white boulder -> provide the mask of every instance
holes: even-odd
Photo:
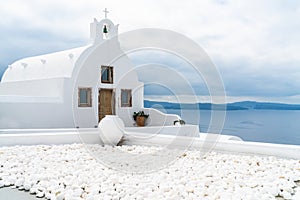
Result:
[[[124,134],[125,127],[124,123],[118,116],[114,115],[106,115],[100,122],[98,126],[100,137],[104,144],[109,145],[117,145],[120,141]]]

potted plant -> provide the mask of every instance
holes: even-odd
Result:
[[[145,122],[146,120],[149,116],[149,114],[145,114],[144,111],[140,111],[138,112],[134,112],[133,117],[133,118],[136,122],[137,126],[145,126]]]
[[[173,124],[178,126],[181,125],[185,125],[185,121],[181,119],[178,119],[174,121]]]

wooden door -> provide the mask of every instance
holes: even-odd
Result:
[[[104,119],[105,115],[110,115],[114,114],[114,106],[113,91],[110,89],[101,89],[99,90],[98,101],[98,108],[99,122],[103,117]]]

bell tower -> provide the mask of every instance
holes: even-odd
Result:
[[[105,7],[105,10],[103,11],[105,14],[105,18],[98,22],[96,18],[94,18],[94,23],[93,21],[90,25],[90,42],[93,44],[100,43],[104,41],[104,40],[108,40],[114,37],[117,37],[118,35],[118,28],[119,24],[115,25],[114,24],[112,21],[107,18],[108,11]]]

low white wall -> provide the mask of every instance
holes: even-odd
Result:
[[[98,129],[26,129],[19,130],[17,129],[13,129],[9,130],[0,130],[0,146],[29,145],[35,145],[46,144],[44,145],[61,144],[83,143],[90,144],[102,144],[99,134]]]
[[[145,113],[148,113],[149,115],[149,116],[146,123],[147,126],[173,126],[175,120],[181,119],[178,115],[174,114],[166,114],[156,109],[150,108],[144,108]]]
[[[300,146],[293,145],[275,144],[254,142],[250,142],[231,140],[224,140],[228,137],[220,135],[202,135],[198,138],[193,138],[181,136],[176,136],[166,135],[157,135],[154,137],[147,137],[146,134],[138,133],[134,133],[132,132],[125,135],[124,139],[127,145],[131,145],[160,146],[167,146],[170,148],[190,148],[199,150],[199,153],[204,154],[209,151],[214,150],[214,151],[227,152],[250,154],[269,156],[273,156],[287,158],[300,159]]]
[[[300,146],[292,145],[274,144],[254,142],[237,141],[231,140],[236,137],[211,134],[206,134],[200,133],[200,137],[196,138],[186,137],[179,134],[177,136],[169,135],[142,133],[142,131],[146,131],[150,132],[157,129],[157,127],[141,128],[137,127],[135,128],[127,128],[123,140],[123,144],[130,145],[153,145],[160,146],[158,145],[168,146],[171,148],[186,148],[187,146],[199,150],[199,153],[205,153],[211,150],[226,152],[242,153],[259,155],[274,156],[287,158],[300,159]],[[50,144],[67,144],[74,143],[97,144],[103,144],[99,136],[98,129],[60,129],[52,130],[43,129],[41,130],[0,130],[0,146],[25,145]],[[196,126],[191,126],[183,126],[178,130],[187,131],[185,130],[196,131]],[[163,132],[167,132],[176,130],[175,125],[174,128],[170,127],[160,130]]]
[[[151,108],[143,108],[139,109],[133,108],[129,108],[127,109],[123,109],[119,111],[118,116],[123,120],[126,127],[133,127],[135,126],[135,122],[133,119],[133,114],[134,112],[143,111],[146,113],[144,114],[149,114],[149,116],[146,121],[146,126],[173,126],[175,120],[181,119],[180,116],[173,114],[166,114],[158,110]]]
[[[159,135],[167,135],[178,136],[176,135],[185,136],[194,136],[199,137],[199,127],[196,125],[191,125],[177,126],[171,125],[173,126],[155,126],[135,127],[127,127],[126,126],[125,131],[130,134],[131,132],[136,133],[146,134]]]

